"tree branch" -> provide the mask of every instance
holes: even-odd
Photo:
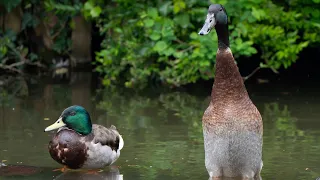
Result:
[[[6,57],[2,60],[1,64],[5,64],[8,60],[8,58]]]
[[[248,76],[243,77],[243,80],[246,81],[247,80],[254,75],[257,71],[261,69],[260,65],[259,67],[258,67],[251,72]]]
[[[52,35],[51,39],[54,40],[55,40],[55,39],[62,31],[63,30],[64,30],[66,23],[67,22],[64,22],[58,31],[53,35]]]
[[[19,54],[20,58],[20,61],[18,62],[12,63],[14,64],[7,65],[5,64],[8,59],[9,58],[5,58],[0,64],[0,68],[3,69],[5,69],[10,70],[16,72],[20,74],[25,74],[22,71],[16,68],[17,67],[21,66],[26,64],[33,65],[44,68],[45,68],[47,67],[39,62],[31,62],[27,59],[26,59]]]
[[[194,48],[194,46],[189,46],[188,48],[178,51],[180,52],[184,52],[190,50]]]
[[[181,44],[186,44],[188,43],[184,42],[181,40],[177,38],[178,39],[173,40]]]
[[[0,68],[3,69],[11,70],[12,71],[16,72],[20,74],[22,74],[24,73],[16,68],[1,64],[0,63]]]

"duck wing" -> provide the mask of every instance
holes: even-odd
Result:
[[[115,126],[111,125],[110,129],[103,126],[95,124],[93,124],[92,129],[92,131],[94,136],[92,142],[96,144],[100,143],[102,145],[106,145],[110,147],[113,150],[117,152],[119,148],[121,150],[123,145],[123,141],[121,136],[117,130]]]

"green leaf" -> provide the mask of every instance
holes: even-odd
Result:
[[[106,86],[109,86],[111,83],[110,79],[103,79],[102,83]]]
[[[38,55],[31,52],[29,55],[29,59],[32,61],[34,61],[38,59]]]
[[[115,28],[114,30],[119,33],[123,33],[123,30],[120,28]]]
[[[189,26],[190,22],[189,15],[187,14],[183,14],[176,16],[174,19],[175,23],[176,23],[182,27],[183,28],[187,28]]]
[[[312,25],[318,28],[320,28],[320,23],[318,23],[312,22]],[[320,1],[320,0],[319,0],[319,1]]]
[[[196,39],[200,36],[195,32],[193,32],[190,34],[190,38],[192,39]]]
[[[173,55],[172,54],[176,51],[171,47],[166,49],[165,49],[163,53],[167,56]]]
[[[33,18],[31,14],[27,12],[23,14],[22,21],[22,30],[23,30],[27,27],[28,27]]]
[[[210,62],[208,61],[200,61],[199,63],[201,67],[206,67],[210,66]]]
[[[181,58],[183,56],[183,52],[179,51],[175,51],[177,52],[174,52],[174,56],[177,58]]]
[[[159,41],[155,44],[154,49],[155,51],[160,52],[164,50],[168,47],[167,43],[164,41]]]
[[[153,26],[154,24],[154,20],[152,19],[146,18],[148,19],[144,19],[144,21],[143,21],[145,25],[145,27],[149,28]]]
[[[172,6],[171,8],[172,4],[172,1],[166,1],[168,2],[163,2],[165,3],[161,4],[159,10],[161,14],[165,16],[170,12],[172,11]]]
[[[91,11],[89,10],[93,9],[94,6],[91,1],[87,1],[84,5],[84,9],[87,10]]]
[[[17,37],[15,32],[11,29],[8,29],[5,33],[5,37],[7,37],[8,44],[9,43],[15,41]]]
[[[148,16],[149,16],[154,19],[158,17],[158,12],[156,8],[148,8]]]
[[[23,30],[28,27],[34,27],[38,25],[39,24],[39,20],[31,14],[27,12],[23,14],[22,21],[22,30]]]
[[[150,40],[151,39],[155,41],[159,40],[161,37],[161,35],[157,32],[154,31],[150,36]]]
[[[186,5],[184,1],[180,0],[176,0],[175,2],[174,0],[174,8],[173,9],[175,14],[185,9],[186,7]]]
[[[99,17],[99,15],[100,15],[102,11],[100,7],[98,6],[94,7],[93,9],[91,9],[90,13],[93,18]]]
[[[0,46],[0,49],[1,57],[4,57],[7,53],[8,50],[6,46]]]

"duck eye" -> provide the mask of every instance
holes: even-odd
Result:
[[[76,113],[77,112],[74,111],[70,112],[70,116],[74,116]]]

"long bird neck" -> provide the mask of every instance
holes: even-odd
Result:
[[[221,49],[225,49],[229,48],[230,44],[229,43],[229,37],[228,24],[217,24],[215,28],[217,33],[218,39],[218,48]]]
[[[220,24],[216,26],[216,30],[218,38],[218,50],[216,58],[216,69],[215,78],[212,90],[211,96],[213,101],[220,98],[224,99],[231,98],[234,100],[248,97],[248,95],[241,75],[236,64],[231,50],[229,47],[229,40],[228,25],[222,25]]]

